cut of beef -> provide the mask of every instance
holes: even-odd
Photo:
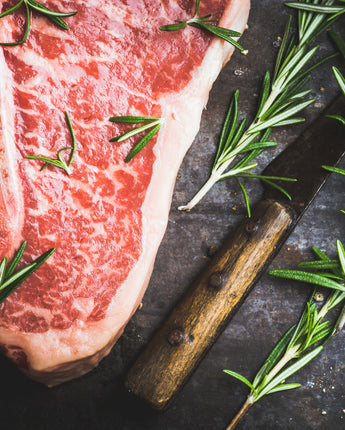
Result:
[[[138,305],[147,286],[157,249],[165,231],[175,177],[183,157],[198,131],[201,114],[213,82],[233,51],[231,45],[191,27],[177,32],[161,32],[159,26],[191,16],[196,2],[188,0],[110,0],[98,1],[50,0],[44,3],[54,10],[78,11],[77,15],[68,19],[69,31],[62,31],[41,15],[33,15],[30,36],[24,45],[0,49],[1,171],[0,190],[0,255],[12,256],[23,240],[27,240],[26,263],[53,246],[57,251],[0,306],[0,348],[20,369],[36,380],[53,385],[81,375],[93,368],[109,351]],[[124,131],[123,125],[109,123],[109,116],[132,115],[164,117],[166,121],[155,138],[127,164],[124,160],[135,142],[109,143],[110,138]],[[222,26],[242,31],[247,21],[250,0],[205,0],[201,2],[200,15],[212,12]],[[41,162],[25,159],[26,155],[43,155],[55,158],[58,150],[72,143],[64,117],[64,110],[69,113],[77,141],[71,176],[51,165],[40,173]],[[0,41],[19,40],[24,26],[20,13],[1,19]],[[0,7],[3,11],[15,2],[1,0]]]

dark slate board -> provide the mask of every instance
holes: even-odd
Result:
[[[30,430],[108,429],[125,430],[215,430],[224,428],[237,411],[247,395],[247,388],[221,371],[225,368],[233,369],[251,378],[282,333],[298,318],[310,291],[308,287],[264,276],[257,285],[184,389],[178,400],[165,413],[157,414],[128,395],[123,388],[123,379],[131,363],[200,270],[209,260],[209,254],[245,216],[245,207],[238,188],[230,181],[218,184],[194,211],[188,214],[181,214],[176,209],[177,205],[184,204],[207,179],[216,142],[230,97],[235,88],[239,88],[241,111],[253,113],[263,73],[272,66],[277,49],[277,38],[282,34],[288,11],[284,8],[281,0],[254,0],[248,30],[242,40],[243,45],[250,50],[247,56],[236,53],[215,84],[202,119],[201,129],[179,172],[172,204],[167,231],[158,254],[151,282],[143,301],[143,306],[130,321],[123,335],[108,357],[96,369],[80,379],[49,389],[30,381],[14,369],[5,358],[0,357],[1,391],[1,429]],[[281,429],[308,430],[343,429],[345,418],[345,333],[340,333],[331,340],[323,353],[291,380],[303,383],[300,389],[267,397],[253,407],[238,426],[238,430]],[[310,248],[314,245],[335,256],[335,239],[344,239],[345,221],[338,209],[345,208],[344,184],[345,178],[332,176],[272,264],[270,268],[293,268],[297,263],[311,257]],[[305,116],[311,121],[338,92],[329,63],[316,71],[312,80],[313,95],[318,100]],[[261,160],[262,167],[301,132],[305,125],[278,130],[275,135],[280,147]],[[262,191],[259,184],[248,183],[252,203],[259,201]],[[331,48],[325,36],[321,41],[320,55],[325,55]],[[344,18],[334,27],[345,37]],[[340,60],[332,63],[340,65]]]

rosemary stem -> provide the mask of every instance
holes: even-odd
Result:
[[[236,426],[240,420],[245,414],[248,410],[253,404],[253,403],[250,396],[249,396],[246,401],[241,408],[237,414],[226,429],[227,430],[233,430]]]
[[[339,297],[344,295],[344,293],[338,291],[334,291],[328,298],[327,300],[320,310],[318,316],[319,321],[321,321],[326,315],[329,311],[329,310],[333,308],[332,301],[333,303],[334,297]],[[338,327],[341,324],[342,318],[339,322]]]
[[[265,385],[267,385],[279,372],[288,362],[294,358],[296,358],[296,353],[300,346],[299,344],[291,348],[288,349],[283,356],[267,375],[266,379],[265,380]]]
[[[271,91],[260,113],[260,115],[255,124],[251,124],[253,125],[257,125],[260,122],[263,115],[271,106],[279,95],[280,95],[281,91],[281,88],[279,87],[275,88],[274,84],[273,83]],[[249,127],[249,129],[248,132],[250,129]]]
[[[343,328],[345,324],[345,311],[344,311],[340,319],[337,327],[337,331],[341,331]]]
[[[208,192],[216,183],[220,178],[222,171],[223,173],[223,168],[221,171],[215,170],[217,171],[213,171],[206,183],[203,186],[198,192],[192,199],[192,200],[185,205],[184,206],[180,206],[179,205],[178,210],[183,211],[181,210],[189,212]]]

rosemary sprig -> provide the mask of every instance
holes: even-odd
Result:
[[[324,59],[305,70],[307,65],[317,52],[318,46],[310,48],[310,43],[336,19],[336,14],[331,15],[331,21],[328,20],[328,16],[323,13],[307,11],[298,11],[298,39],[296,43],[296,36],[291,34],[291,16],[286,25],[283,39],[277,57],[273,76],[267,71],[264,77],[259,105],[254,121],[247,127],[247,118],[239,122],[238,105],[238,91],[233,97],[224,124],[219,143],[218,150],[209,179],[189,203],[177,209],[190,211],[207,193],[218,181],[229,177],[236,178],[245,171],[250,178],[248,171],[254,168],[257,164],[251,161],[271,145],[261,146],[260,144],[268,140],[268,136],[271,128],[298,123],[305,120],[295,115],[314,102],[314,99],[308,99],[311,90],[303,90],[304,85],[308,82],[310,72],[317,66],[333,56]],[[324,0],[315,0],[313,4],[323,4]],[[259,148],[253,149],[252,144],[260,143]],[[240,154],[243,158],[236,164],[236,159]],[[327,4],[333,4],[335,0],[327,0]]]
[[[67,112],[65,112],[65,117],[68,128],[71,135],[72,141],[72,147],[64,147],[58,151],[58,159],[52,159],[47,157],[41,156],[26,156],[25,158],[34,160],[43,161],[44,165],[41,167],[40,171],[44,170],[48,165],[51,165],[62,169],[66,171],[69,176],[71,175],[71,171],[70,167],[75,153],[75,149],[76,143],[74,132],[70,119]],[[61,153],[66,150],[71,150],[69,160],[66,165],[66,162],[62,158]]]
[[[149,130],[139,141],[130,152],[126,157],[125,162],[129,162],[136,155],[141,151],[154,136],[157,133],[164,122],[164,118],[143,117],[135,116],[116,116],[110,118],[110,121],[115,123],[132,124],[145,124],[135,128],[119,136],[110,139],[110,142],[121,142],[129,138],[145,131]]]
[[[320,270],[319,275],[312,272],[290,271],[271,271],[270,274],[288,279],[301,280],[317,285],[327,286],[333,289],[322,308],[318,310],[313,300],[315,289],[305,308],[299,321],[288,330],[274,348],[254,378],[253,383],[236,372],[224,369],[224,372],[246,384],[251,389],[247,399],[239,412],[226,430],[234,429],[239,421],[250,407],[264,396],[276,392],[294,389],[300,387],[300,383],[284,383],[287,379],[307,364],[321,352],[324,346],[335,332],[344,308],[339,314],[337,321],[333,326],[329,328],[329,321],[323,321],[328,312],[344,300],[345,296],[344,284],[345,280],[345,255],[343,247],[338,240],[338,260],[330,260],[323,252],[316,248],[314,250],[319,260],[300,264],[299,267],[309,270]]]
[[[74,16],[78,12],[70,12],[66,13],[60,12],[56,12],[49,9],[40,3],[35,0],[21,0],[11,8],[5,11],[0,14],[0,19],[4,17],[13,13],[23,5],[25,6],[26,14],[26,24],[24,34],[22,39],[18,42],[4,42],[0,43],[0,46],[17,46],[25,43],[28,37],[30,32],[31,18],[31,9],[43,15],[56,25],[62,29],[67,30],[69,29],[68,25],[60,18]]]
[[[175,31],[183,29],[188,25],[192,26],[197,28],[211,33],[233,45],[241,51],[244,50],[242,46],[232,38],[236,37],[240,37],[242,34],[234,30],[228,29],[211,24],[211,23],[215,23],[218,21],[216,19],[212,19],[212,14],[209,14],[199,17],[198,16],[200,4],[200,0],[196,0],[195,12],[193,17],[191,19],[184,21],[177,21],[176,23],[172,24],[165,25],[160,27],[160,31]]]
[[[2,260],[0,264],[0,304],[20,285],[39,267],[50,257],[55,250],[55,248],[50,249],[35,260],[30,264],[15,273],[14,274],[25,250],[27,242],[25,240],[16,253],[11,262],[9,266],[7,266],[7,257],[5,256]]]

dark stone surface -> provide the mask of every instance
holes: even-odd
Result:
[[[184,389],[177,401],[165,413],[157,414],[128,395],[123,388],[123,379],[129,366],[179,298],[225,237],[245,215],[245,206],[235,182],[225,181],[217,185],[190,214],[179,213],[175,207],[186,202],[194,194],[207,178],[223,118],[231,95],[239,87],[241,112],[253,113],[263,74],[266,69],[271,69],[277,50],[277,39],[282,33],[288,11],[284,9],[282,0],[254,0],[248,30],[242,40],[243,45],[250,50],[247,56],[236,53],[215,84],[202,120],[200,133],[184,161],[178,176],[167,231],[158,254],[151,282],[143,301],[143,306],[130,321],[123,335],[108,357],[94,371],[79,379],[55,388],[49,389],[30,381],[20,374],[1,356],[0,360],[1,370],[1,429],[30,430],[80,429],[93,430],[121,429],[126,430],[210,430],[223,429],[238,410],[247,395],[247,388],[221,371],[225,368],[235,370],[251,379],[275,343],[289,326],[297,320],[310,290],[303,286],[264,275]],[[283,429],[306,430],[344,429],[345,416],[345,360],[344,333],[340,333],[331,340],[321,355],[290,380],[302,383],[301,389],[269,396],[253,406],[239,425],[238,430]],[[310,248],[314,245],[335,256],[335,240],[344,238],[345,222],[338,209],[345,208],[344,186],[345,178],[332,176],[272,264],[270,268],[293,268],[297,263],[311,257]],[[317,116],[338,91],[328,63],[315,72],[311,83],[317,103],[305,113],[309,121]],[[262,167],[301,132],[306,125],[300,125],[278,130],[273,134],[279,143],[279,148],[266,154],[259,162]],[[247,183],[253,204],[260,199],[261,189],[259,184]],[[321,41],[320,55],[325,55],[332,49],[325,36]],[[345,37],[344,19],[334,27]]]

